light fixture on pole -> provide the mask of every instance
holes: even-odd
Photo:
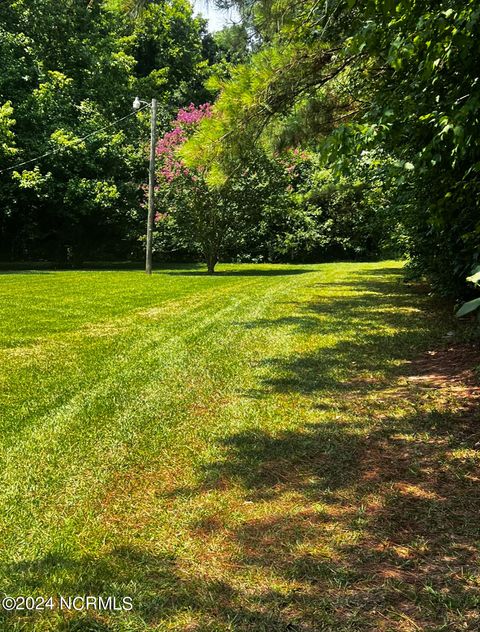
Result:
[[[154,219],[154,198],[155,176],[155,149],[157,137],[156,135],[157,105],[157,100],[153,98],[151,104],[145,101],[141,101],[138,96],[134,98],[133,107],[133,111],[139,111],[142,104],[150,106],[151,110],[151,127],[149,177],[148,200],[148,209],[146,239],[146,265],[145,270],[149,276],[152,272],[152,262]]]

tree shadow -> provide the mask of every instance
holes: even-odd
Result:
[[[364,440],[358,433],[354,424],[324,423],[306,425],[301,431],[286,431],[273,436],[261,431],[245,431],[229,437],[222,442],[225,452],[225,458],[205,468],[203,489],[223,488],[239,483],[246,491],[248,500],[260,501],[274,498],[285,491],[284,481],[289,481],[302,490],[305,495],[314,499],[319,489],[333,492],[355,476],[358,464],[358,455],[362,452]]]
[[[25,560],[11,565],[7,568],[9,580],[2,590],[9,595],[54,595],[54,609],[36,610],[19,612],[0,610],[0,623],[3,629],[36,629],[40,619],[50,618],[50,628],[71,632],[112,632],[118,630],[119,621],[124,621],[127,629],[139,629],[134,622],[130,628],[126,622],[131,613],[142,629],[163,629],[163,623],[176,616],[189,615],[204,623],[200,629],[196,624],[190,629],[214,630],[225,629],[236,621],[241,622],[242,629],[251,629],[252,622],[257,630],[293,630],[286,619],[274,612],[269,612],[255,603],[247,605],[239,598],[239,592],[226,581],[187,577],[178,569],[175,556],[150,552],[130,546],[115,548],[102,557],[95,558],[87,556],[75,558],[60,554],[49,554],[37,560]],[[110,604],[110,609],[87,608],[81,612],[59,606],[59,595],[64,597],[89,595],[115,598],[116,602]],[[132,597],[133,609],[122,610],[124,597]]]
[[[245,522],[230,536],[236,542],[234,563],[252,569],[252,573],[272,573],[295,586],[283,599],[273,591],[262,596],[267,609],[295,613],[289,621],[302,630],[444,629],[461,630],[464,622],[472,623],[467,629],[476,630],[479,622],[477,583],[480,494],[477,482],[479,473],[478,463],[460,456],[474,448],[478,429],[464,413],[418,412],[397,420],[389,417],[374,431],[362,435],[358,424],[318,423],[301,430],[272,435],[264,432],[238,433],[224,440],[224,458],[206,469],[204,485],[224,488],[235,485],[245,490],[245,499],[261,506],[272,500],[272,511]],[[400,627],[402,621],[408,620],[411,627]]]
[[[296,305],[297,315],[236,324],[242,328],[284,327],[319,341],[310,351],[257,361],[258,387],[248,394],[263,399],[275,392],[303,396],[315,421],[275,433],[259,428],[234,432],[216,443],[222,456],[203,465],[199,485],[179,487],[164,495],[169,502],[191,498],[207,507],[206,496],[233,490],[249,508],[237,522],[192,519],[189,528],[206,549],[218,534],[228,563],[222,576],[186,574],[182,568],[181,551],[166,555],[164,543],[152,543],[151,548],[117,547],[96,558],[51,553],[40,559],[17,562],[7,569],[8,582],[1,589],[8,594],[95,594],[127,596],[134,590],[134,614],[145,628],[174,629],[171,622],[188,613],[192,630],[251,632],[356,632],[376,630],[480,630],[478,586],[478,553],[480,498],[477,450],[479,437],[477,401],[432,385],[428,388],[410,379],[419,369],[411,361],[421,348],[428,348],[439,319],[428,298],[421,299],[422,313],[411,312],[411,297],[401,287],[362,273],[365,294],[349,300],[342,296]],[[62,617],[57,629],[108,632],[117,631],[119,619],[127,630],[126,612],[107,616],[86,612]],[[0,620],[4,626],[34,626],[42,612],[26,616],[1,611]],[[327,336],[342,329],[346,320],[355,322],[355,334],[331,346]],[[399,401],[403,411],[393,413]]]
[[[292,588],[286,593],[258,590],[266,610],[288,614],[289,625],[302,630],[480,630],[478,579],[480,524],[480,468],[475,454],[480,440],[478,400],[480,396],[459,387],[459,380],[434,363],[414,362],[414,358],[438,339],[439,310],[427,295],[415,301],[417,311],[412,310],[411,289],[376,279],[376,272],[359,283],[337,284],[340,290],[350,285],[365,292],[348,300],[341,296],[306,304],[298,302],[295,316],[235,323],[244,329],[283,327],[319,340],[313,350],[257,360],[258,386],[246,395],[266,399],[273,393],[307,397],[311,410],[318,410],[318,421],[296,429],[276,433],[258,429],[234,433],[221,441],[222,458],[205,466],[202,485],[194,490],[177,489],[178,494],[207,494],[212,490],[241,489],[246,501],[259,509],[259,516],[247,520],[228,534],[235,552],[231,564],[251,570],[252,576],[275,576],[275,583],[287,582]],[[355,323],[354,335],[334,344],[322,344],[321,337],[340,332],[346,321]],[[418,372],[430,379],[430,383],[418,379]],[[241,620],[238,630],[250,629]],[[439,375],[447,384],[435,382]]]
[[[54,269],[50,270],[4,270],[0,269],[0,276],[25,275],[46,275],[50,274],[55,271]]]
[[[143,261],[109,262],[86,262],[82,265],[64,264],[56,264],[52,262],[31,262],[11,264],[0,262],[0,275],[25,274],[49,274],[53,272],[73,272],[77,271],[88,272],[127,272],[144,271],[146,265]],[[174,268],[180,272],[181,270],[190,271],[193,269],[201,269],[202,265],[194,262],[190,263],[154,262],[154,273],[170,271]]]
[[[290,352],[287,356],[269,357],[259,360],[255,364],[259,377],[257,386],[248,393],[252,398],[268,397],[274,391],[281,393],[318,394],[324,392],[347,391],[360,386],[361,380],[366,389],[383,388],[386,382],[400,375],[404,364],[408,363],[419,351],[425,350],[435,336],[438,325],[449,309],[450,305],[440,304],[426,294],[415,299],[416,308],[412,308],[412,290],[396,280],[401,270],[388,268],[384,271],[395,277],[393,281],[377,280],[377,270],[356,272],[351,282],[316,283],[315,286],[328,286],[329,295],[313,301],[290,301],[288,305],[293,316],[235,322],[235,326],[247,329],[269,328],[307,337],[313,342],[308,351]],[[355,291],[355,295],[345,297],[349,288]],[[332,345],[330,336],[339,341]]]
[[[360,278],[366,276],[370,278],[377,277],[394,276],[401,279],[405,269],[401,266],[377,267],[371,269],[365,270],[356,270],[354,274],[355,278]]]
[[[166,271],[165,274],[173,276],[198,276],[211,278],[232,277],[266,277],[289,276],[310,273],[313,271],[307,268],[300,268],[292,269],[291,266],[289,268],[281,269],[265,269],[259,268],[239,270],[221,270],[217,271],[213,274],[209,274],[207,270],[191,271],[179,271],[175,270],[171,271]]]

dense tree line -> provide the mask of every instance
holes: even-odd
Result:
[[[159,128],[165,127],[176,108],[185,102],[205,100],[208,95],[203,86],[215,52],[202,20],[193,18],[190,4],[185,0],[150,2],[139,11],[124,3],[93,0],[17,0],[0,3],[0,171],[43,154],[51,154],[37,162],[3,172],[0,176],[0,258],[5,260],[38,259],[78,263],[85,259],[140,257],[142,245],[139,241],[144,222],[140,184],[145,180],[145,149],[149,127],[148,110],[112,126],[112,122],[131,113],[133,97],[138,94],[143,99],[159,98],[160,104]],[[79,139],[90,134],[85,142]]]
[[[214,101],[210,116],[198,119],[174,150],[181,168],[175,183],[158,176],[156,241],[157,257],[253,260],[313,260],[407,254],[412,274],[427,275],[441,292],[458,293],[466,275],[477,262],[480,236],[479,191],[479,11],[474,0],[298,0],[216,0],[219,7],[237,6],[243,21],[211,37],[186,0],[66,0],[17,0],[0,4],[0,170],[0,236],[0,258],[66,260],[141,258],[145,215],[144,190],[148,110],[109,128],[111,122],[129,114],[133,95],[160,100],[159,136],[175,131],[180,110]],[[10,166],[44,153],[49,155],[36,163],[9,170]]]
[[[228,178],[232,157],[247,159],[253,143],[271,153],[285,147],[306,147],[319,155],[319,165],[332,171],[334,182],[346,177],[352,188],[357,181],[367,190],[380,172],[381,198],[388,201],[387,224],[395,240],[406,248],[412,272],[427,275],[440,291],[455,293],[464,283],[464,278],[478,259],[480,235],[479,188],[479,112],[480,90],[478,77],[480,8],[474,0],[303,0],[293,3],[283,0],[219,0],[219,6],[237,5],[248,27],[254,53],[249,62],[236,68],[231,78],[221,82],[221,92],[211,119],[203,121],[195,137],[185,146],[183,154],[188,165],[208,165],[211,186],[220,186]],[[360,174],[366,157],[371,168]]]

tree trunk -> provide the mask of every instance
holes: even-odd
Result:
[[[206,258],[207,268],[208,274],[214,274],[215,270],[215,267],[218,261],[217,256],[214,254],[208,254]]]

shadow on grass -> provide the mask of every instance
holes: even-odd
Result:
[[[144,271],[145,267],[144,262],[88,262],[78,266],[57,264],[45,262],[31,262],[12,264],[0,262],[0,276],[4,275],[43,274],[50,274],[54,272],[124,272]],[[175,269],[188,271],[194,269],[201,269],[201,264],[191,263],[160,263],[154,265],[154,273],[162,272],[166,270],[171,270],[173,266]]]
[[[42,617],[55,617],[62,622],[52,629],[88,632],[113,632],[133,614],[136,624],[158,629],[179,617],[188,616],[193,623],[171,629],[297,632],[384,630],[478,629],[477,575],[480,497],[472,462],[452,459],[452,452],[472,448],[472,438],[462,415],[433,413],[410,415],[363,436],[357,424],[314,423],[302,430],[271,435],[262,431],[237,433],[224,440],[225,459],[206,468],[203,487],[188,493],[200,496],[208,491],[241,486],[246,502],[263,509],[256,518],[250,518],[229,529],[221,520],[208,524],[191,524],[191,530],[203,539],[205,548],[220,531],[224,547],[232,547],[226,574],[216,579],[207,573],[182,572],[181,556],[159,554],[129,546],[115,548],[103,557],[73,559],[59,553],[10,565],[7,572],[9,580],[1,589],[8,594],[114,595],[119,603],[126,596],[133,596],[133,612],[36,612],[24,616],[2,612],[3,630],[20,623],[27,629]],[[238,568],[251,578],[247,584],[234,581]],[[410,627],[400,626],[407,616]],[[473,625],[461,627],[465,620]]]
[[[0,262],[0,276],[7,275],[44,274],[49,274],[60,271],[65,272],[97,270],[130,270],[141,269],[141,264],[133,263],[114,263],[110,264],[104,263],[94,264],[82,266],[76,266],[64,264],[58,264],[51,262],[30,262],[18,263]]]
[[[61,594],[65,597],[77,595],[98,595],[115,597],[118,608],[125,597],[132,597],[133,607],[131,611],[89,611],[77,612],[57,609],[22,613],[0,611],[0,623],[5,626],[22,625],[22,629],[34,629],[39,619],[49,617],[56,629],[71,632],[112,632],[119,629],[117,622],[133,614],[138,625],[161,629],[162,622],[177,615],[193,615],[194,619],[203,621],[202,631],[224,629],[235,621],[241,622],[241,626],[253,624],[255,630],[282,631],[293,630],[283,618],[274,612],[265,611],[261,604],[242,605],[239,592],[226,581],[185,578],[178,570],[175,557],[155,554],[132,547],[115,548],[105,557],[73,559],[62,555],[50,554],[39,560],[19,562],[8,569],[10,582],[3,588],[6,594]],[[55,585],[61,585],[61,591],[56,590]],[[126,629],[141,629],[127,625]],[[201,629],[194,625],[191,629]]]
[[[416,298],[413,310],[411,289],[376,278],[378,271],[356,274],[351,283],[328,284],[340,288],[339,296],[297,306],[298,316],[236,324],[245,328],[282,327],[319,339],[317,348],[284,357],[274,357],[257,361],[258,387],[247,394],[260,399],[270,397],[272,393],[306,395],[319,413],[319,422],[293,431],[270,434],[260,430],[236,433],[223,441],[224,458],[204,469],[205,489],[242,488],[247,501],[258,505],[273,504],[267,516],[244,522],[232,536],[239,551],[235,563],[266,575],[272,572],[297,586],[283,603],[292,624],[303,630],[440,630],[480,629],[478,581],[478,553],[480,498],[478,461],[474,456],[480,436],[477,398],[464,399],[456,380],[452,390],[419,386],[408,381],[415,369],[413,358],[437,340],[442,316],[429,297]],[[344,323],[354,325],[351,337],[334,345],[322,343],[322,337],[340,331]],[[283,604],[274,594],[264,595],[266,607],[273,611]],[[343,297],[349,286],[362,296]]]
[[[354,477],[333,495],[329,487],[317,490],[316,501],[321,504],[322,510],[310,509],[250,522],[239,528],[236,534],[244,552],[241,562],[265,569],[274,568],[287,579],[296,581],[303,586],[298,596],[294,594],[290,606],[302,611],[302,621],[308,621],[313,631],[316,606],[316,597],[323,598],[331,617],[330,623],[343,629],[380,629],[383,614],[395,612],[398,621],[408,616],[413,629],[432,629],[451,618],[452,626],[457,613],[457,624],[471,616],[473,621],[478,602],[474,592],[477,557],[474,544],[479,533],[474,521],[480,506],[473,481],[457,479],[458,474],[438,466],[439,451],[427,441],[397,440],[371,437],[362,446],[362,454],[355,450],[358,463]],[[313,502],[311,484],[302,489],[297,478],[289,490],[291,476],[285,467],[282,495],[293,492]],[[318,475],[318,468],[312,468],[311,475]],[[331,470],[337,462],[335,457],[330,464]],[[392,620],[388,629],[396,629]],[[430,476],[421,472],[430,469]],[[454,442],[450,447],[462,445]]]
[[[210,278],[227,277],[265,277],[288,276],[296,275],[300,274],[311,273],[312,269],[302,268],[293,269],[290,267],[283,269],[263,269],[259,268],[239,270],[221,270],[217,271],[213,274],[209,274],[205,268],[205,270],[185,271],[179,271],[175,270],[171,271],[166,271],[165,274],[175,276],[202,276]]]
[[[293,336],[302,335],[318,344],[310,345],[308,351],[292,352],[285,356],[262,358],[255,363],[259,377],[258,386],[248,394],[256,398],[268,397],[272,392],[318,395],[352,390],[363,385],[366,390],[385,387],[385,383],[402,374],[403,366],[422,350],[426,350],[438,333],[447,307],[438,305],[427,295],[417,296],[412,308],[412,291],[400,281],[400,269],[388,269],[384,271],[392,277],[391,281],[377,280],[377,270],[361,272],[352,276],[351,282],[318,283],[314,286],[326,286],[334,294],[327,297],[320,295],[318,300],[289,302],[289,308],[295,312],[292,316],[233,323],[238,327],[249,329],[269,328],[290,331]],[[340,338],[339,342],[332,344],[331,337]],[[356,293],[348,297],[349,289]]]
[[[293,586],[287,596],[259,591],[269,612],[283,612],[285,624],[299,630],[441,630],[478,630],[480,597],[477,588],[480,497],[478,464],[471,455],[478,439],[478,425],[472,424],[473,409],[457,412],[423,411],[415,395],[410,394],[419,410],[398,419],[388,416],[368,433],[363,432],[361,414],[358,423],[317,423],[303,429],[272,435],[261,431],[238,433],[224,440],[224,458],[205,469],[205,488],[227,489],[233,486],[243,488],[246,500],[262,508],[269,501],[272,509],[239,525],[229,537],[235,543],[233,565],[251,569],[253,576],[269,576],[273,569],[277,581],[287,581]],[[389,405],[385,401],[370,407],[369,415],[388,414]],[[249,630],[242,620],[238,629]]]
[[[47,275],[51,273],[57,271],[53,269],[49,270],[0,270],[0,276],[21,275]]]
[[[207,551],[216,536],[221,535],[222,553],[228,552],[226,571],[221,577],[182,572],[181,553],[169,556],[131,547],[116,548],[101,558],[71,559],[64,555],[49,555],[40,560],[11,564],[5,593],[97,594],[127,596],[134,590],[134,615],[151,628],[188,614],[192,622],[176,629],[211,631],[230,630],[241,632],[306,632],[396,630],[480,630],[478,583],[478,551],[480,500],[478,463],[475,452],[479,436],[477,401],[459,401],[454,391],[446,393],[419,387],[407,380],[415,370],[411,358],[431,344],[440,318],[427,297],[414,300],[424,310],[412,311],[411,291],[395,282],[395,271],[391,283],[376,279],[377,271],[355,275],[351,284],[337,284],[340,295],[324,301],[296,304],[298,314],[287,318],[240,323],[244,327],[287,327],[318,340],[318,348],[292,356],[267,358],[258,362],[259,384],[253,395],[260,398],[276,393],[300,395],[318,419],[300,428],[270,433],[260,429],[233,433],[221,440],[222,459],[204,465],[201,484],[195,488],[178,488],[168,495],[169,503],[190,498],[201,504],[203,495],[238,489],[253,513],[232,524],[219,518],[189,525]],[[56,629],[108,632],[119,629],[114,619],[131,616],[121,612],[109,618],[88,612],[70,614]],[[337,331],[347,322],[354,325],[353,336],[332,346],[321,337]],[[1,612],[6,625],[39,620],[40,612],[31,619]],[[346,300],[341,291],[349,285],[364,293]]]
[[[313,271],[307,268],[294,268],[290,267],[271,269],[254,268],[239,270],[218,270],[213,274],[209,274],[202,264],[166,264],[154,265],[154,274],[163,274],[171,276],[204,277],[209,278],[232,277],[264,277],[289,276],[308,273]],[[86,264],[79,267],[59,266],[48,264],[36,267],[19,266],[3,267],[0,263],[0,275],[37,275],[50,274],[54,272],[102,272],[128,272],[144,270],[144,264],[134,263],[111,263]]]

